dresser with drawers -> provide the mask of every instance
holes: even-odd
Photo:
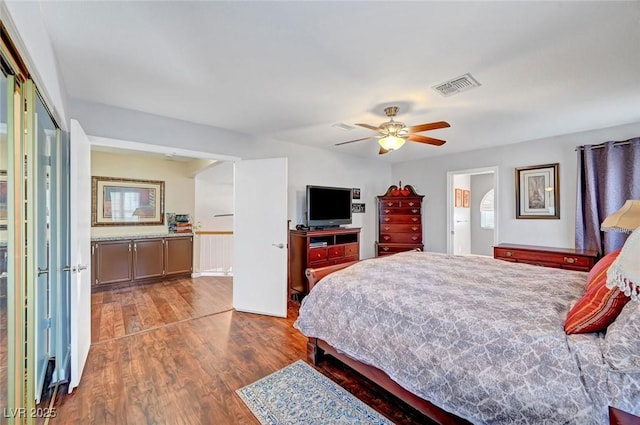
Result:
[[[547,267],[558,268],[581,271],[588,271],[595,265],[597,258],[597,252],[589,250],[578,250],[570,248],[559,248],[513,244],[499,244],[494,247],[494,258],[512,262],[518,262]]]
[[[400,182],[398,186],[392,185],[384,195],[378,196],[378,239],[376,243],[376,256],[382,256],[416,249],[423,250],[422,217],[422,203],[424,196],[417,194],[411,185],[402,186]]]

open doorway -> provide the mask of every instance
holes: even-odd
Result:
[[[157,226],[105,226],[91,228],[92,246],[99,241],[105,243],[100,248],[117,247],[120,240],[133,239],[132,256],[129,261],[136,272],[130,275],[131,281],[116,282],[112,286],[108,282],[92,291],[92,342],[97,343],[146,331],[173,323],[232,310],[233,279],[227,274],[200,276],[202,255],[200,230],[211,230],[207,227],[198,225],[204,218],[213,217],[215,213],[210,207],[215,194],[221,194],[219,185],[229,186],[223,196],[232,198],[224,203],[231,206],[229,213],[233,212],[233,182],[232,177],[233,159],[201,152],[91,137],[91,175],[164,182],[163,204],[166,217],[164,224]],[[165,243],[191,238],[189,260],[192,266],[191,276],[168,277],[156,282],[147,282],[136,278],[144,258],[154,266],[158,264],[157,246],[161,246],[160,267],[165,268],[176,262],[164,251]],[[227,172],[229,179],[216,185],[221,176],[212,175],[203,182],[198,178],[220,164]],[[148,277],[159,275],[145,269]],[[105,260],[111,258],[106,253],[99,257]],[[228,227],[229,237],[233,238],[232,227]],[[114,263],[114,268],[128,268]],[[205,206],[200,205],[203,198],[207,201]],[[198,193],[197,186],[206,188]],[[233,258],[229,252],[224,252],[228,258]],[[219,264],[220,260],[208,263]],[[187,229],[180,228],[188,223]]]
[[[493,248],[498,239],[498,167],[487,167],[483,168],[447,172],[447,193],[448,229],[447,250],[448,254],[465,255],[477,255],[492,256]]]

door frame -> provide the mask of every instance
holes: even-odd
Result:
[[[499,166],[489,166],[470,169],[466,169],[447,172],[447,187],[446,191],[447,219],[447,254],[452,255],[454,252],[454,233],[454,201],[453,197],[454,183],[454,176],[461,175],[476,175],[493,173],[494,199],[494,224],[493,241],[494,245],[498,243],[499,239],[499,192]]]

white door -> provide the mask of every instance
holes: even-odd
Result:
[[[78,386],[88,354],[91,341],[91,292],[90,271],[91,257],[90,247],[91,187],[90,143],[80,124],[75,120],[71,120],[70,143],[70,246],[71,282],[70,300],[71,332],[71,380],[69,388],[69,392]]]
[[[274,159],[238,161],[234,165],[234,214],[233,307],[239,311],[283,317],[287,317],[287,247],[288,233],[287,210],[287,158],[275,158]]]

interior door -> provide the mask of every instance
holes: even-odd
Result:
[[[91,272],[90,268],[91,260],[90,244],[91,190],[90,143],[79,122],[72,119],[70,125],[70,233],[71,283],[70,300],[71,334],[70,338],[71,346],[70,360],[71,364],[71,378],[69,388],[69,392],[78,386],[88,354],[91,342],[91,284],[90,280]]]
[[[240,161],[234,164],[234,256],[233,307],[239,311],[283,317],[287,316],[287,238],[288,234],[287,211],[287,158],[275,158],[273,159]]]

